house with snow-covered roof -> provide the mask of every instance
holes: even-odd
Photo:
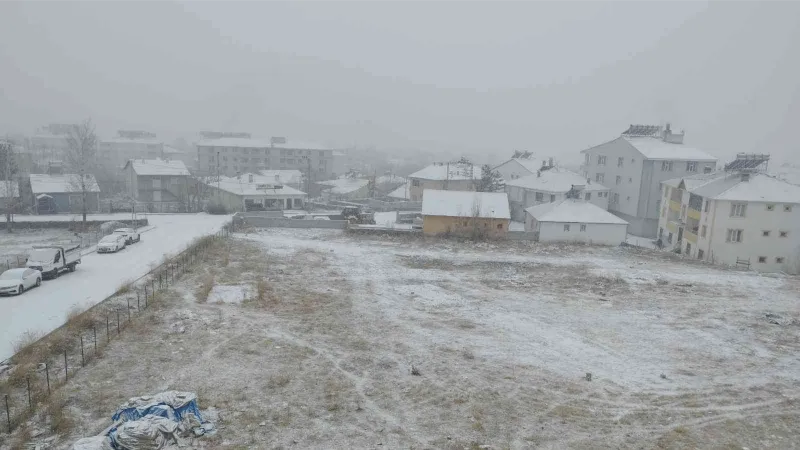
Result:
[[[249,173],[236,177],[222,177],[211,180],[207,184],[210,190],[210,198],[218,204],[225,206],[227,211],[232,212],[302,209],[307,197],[306,193],[288,185],[282,184],[275,181],[275,177]]]
[[[175,212],[184,211],[187,205],[190,172],[182,161],[176,160],[152,159],[137,159],[128,161],[123,169],[123,175],[129,196],[137,202],[146,204],[149,212]]]
[[[507,194],[466,191],[449,191],[430,189],[426,189],[423,195],[422,205],[423,233],[430,235],[442,235],[451,234],[468,236],[495,237],[503,236],[508,232],[510,216]]]
[[[85,186],[86,196],[86,211],[92,213],[99,212],[99,199],[100,189],[94,176],[90,174],[82,176],[75,174],[29,174],[29,180],[33,198],[33,210],[38,214],[78,213],[83,211],[83,192]]]
[[[609,211],[629,222],[629,232],[635,235],[656,238],[659,215],[661,208],[661,183],[672,178],[713,172],[716,168],[717,158],[703,150],[684,145],[684,132],[674,133],[668,123],[665,127],[650,125],[632,125],[617,138],[582,151],[585,159],[582,169],[586,178],[609,187],[610,191]]]
[[[525,221],[525,208],[543,203],[552,203],[565,199],[568,192],[576,188],[581,191],[581,198],[605,210],[608,209],[610,189],[601,184],[593,182],[574,172],[558,167],[544,166],[531,175],[505,182],[505,191],[508,193],[512,219],[518,221]]]
[[[512,158],[505,162],[493,168],[493,171],[498,172],[506,183],[510,181],[534,174],[543,167],[548,167],[548,160],[540,160],[529,153],[526,157],[518,157]],[[549,164],[552,165],[552,158]]]
[[[423,194],[426,189],[441,190],[464,191],[474,191],[477,184],[480,180],[482,175],[481,166],[466,162],[437,162],[409,175],[408,177],[410,184],[409,193],[411,201],[419,202],[423,200]]]
[[[596,205],[571,195],[570,197],[553,203],[545,203],[530,207],[526,209],[525,231],[535,233],[535,240],[542,242],[580,242],[601,245],[617,246],[624,242],[627,236],[627,230],[628,222]]]
[[[677,250],[690,257],[714,263],[752,268],[758,271],[800,273],[800,186],[787,182],[762,171],[769,159],[769,155],[753,154],[739,154],[735,160],[726,165],[726,170],[710,174],[702,174],[668,180],[662,183],[662,199],[658,230],[658,237],[666,248]]]

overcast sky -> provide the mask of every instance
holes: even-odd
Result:
[[[102,2],[0,2],[0,131],[30,132],[45,123],[94,118],[101,136],[112,136],[117,128],[145,128],[167,138],[191,135],[202,129],[249,131],[259,136],[284,135],[291,141],[317,141],[340,145],[439,149],[501,158],[517,148],[565,158],[579,158],[579,150],[614,138],[631,123],[672,123],[674,128],[686,130],[686,142],[726,158],[737,151],[757,151],[800,160],[795,130],[800,118],[800,2],[614,2],[483,2],[375,2],[223,2]]]

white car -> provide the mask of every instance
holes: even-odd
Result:
[[[27,289],[40,286],[42,278],[40,271],[28,268],[16,268],[7,270],[0,275],[0,294],[4,294],[9,295],[13,294],[17,295],[21,294]]]
[[[132,228],[121,228],[113,231],[113,234],[119,234],[125,236],[126,244],[130,244],[135,243],[140,241],[140,234]]]
[[[126,239],[125,235],[119,234],[111,234],[104,237],[98,242],[97,247],[97,253],[109,253],[116,252],[120,250],[125,248],[126,244]]]

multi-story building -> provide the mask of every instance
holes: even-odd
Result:
[[[594,183],[578,174],[558,167],[545,166],[531,175],[505,182],[505,190],[508,194],[512,219],[520,222],[525,220],[525,210],[532,206],[544,203],[552,203],[565,199],[570,190],[579,189],[581,198],[607,211],[609,204],[609,189],[602,184]]]
[[[324,180],[337,176],[335,169],[333,150],[319,145],[289,142],[284,138],[272,138],[268,140],[240,137],[203,138],[196,143],[197,151],[198,168],[201,173],[229,176],[264,170],[277,170],[296,169],[310,177],[311,181]]]
[[[117,137],[110,139],[99,141],[97,155],[99,164],[104,167],[118,169],[124,166],[129,160],[141,159],[159,159],[164,157],[164,143],[157,139],[155,134],[144,131],[123,130],[119,130]]]
[[[423,200],[423,193],[425,189],[460,191],[474,191],[477,183],[481,178],[481,167],[470,163],[456,162],[449,162],[445,163],[435,163],[409,175],[410,186],[409,191],[410,201],[419,202]]]
[[[148,211],[153,212],[181,212],[187,210],[189,191],[189,171],[181,161],[156,159],[144,160],[139,159],[129,161],[124,168],[124,176],[130,197],[138,203],[145,204]]]
[[[714,172],[716,166],[717,158],[701,150],[683,145],[684,133],[673,133],[668,123],[666,127],[647,125],[632,125],[617,138],[609,142],[584,150],[585,160],[582,168],[585,176],[595,182],[609,187],[611,195],[609,203],[609,211],[629,222],[628,232],[635,235],[652,238],[656,236],[661,205],[661,183],[666,180],[682,176]]]
[[[663,199],[659,218],[658,235],[665,247],[676,249],[688,256],[718,264],[746,266],[761,271],[780,271],[795,273],[800,272],[800,187],[754,169],[768,160],[768,155],[740,155],[726,166],[726,171],[709,174],[689,176],[663,182],[661,194]]]
[[[47,167],[50,162],[58,161],[59,162],[64,161],[69,150],[69,145],[67,137],[73,125],[67,124],[50,124],[39,129],[31,136],[27,140],[25,147],[25,151],[30,154],[33,162],[40,170]]]

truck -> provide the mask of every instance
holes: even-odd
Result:
[[[60,246],[33,246],[33,249],[28,256],[26,263],[26,267],[41,271],[43,279],[50,279],[57,278],[62,272],[67,271],[73,272],[76,268],[77,264],[81,264],[81,254],[79,245],[66,247]]]

